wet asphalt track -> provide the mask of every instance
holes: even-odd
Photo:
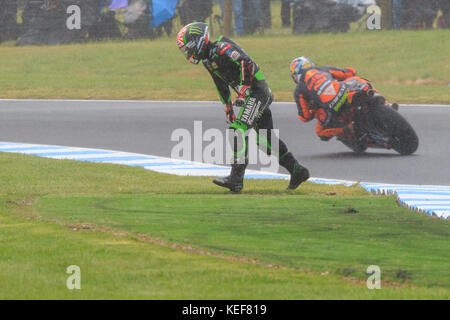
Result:
[[[108,149],[169,157],[175,142],[169,140],[174,129],[183,128],[193,131],[193,121],[203,120],[203,130],[211,128],[225,129],[223,110],[221,104],[209,102],[155,102],[95,101],[18,101],[2,100],[0,104],[0,141],[32,143]],[[399,110],[410,122],[419,136],[420,144],[418,151],[413,156],[401,156],[392,151],[369,149],[366,154],[357,155],[335,140],[328,142],[321,142],[314,133],[315,123],[301,123],[297,118],[295,105],[274,103],[271,107],[274,119],[275,127],[280,129],[280,135],[299,160],[310,169],[312,176],[319,177],[363,181],[393,183],[450,185],[450,107],[403,107]]]

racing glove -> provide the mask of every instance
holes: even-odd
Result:
[[[227,103],[225,106],[226,122],[226,123],[230,125],[235,122],[236,118],[233,108],[231,103]]]
[[[315,112],[315,118],[321,123],[324,128],[327,128],[335,114],[334,110],[330,109],[326,109],[320,108]]]
[[[349,67],[345,68],[353,75],[351,76],[356,76],[356,70],[353,68]]]

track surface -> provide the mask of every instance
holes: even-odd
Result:
[[[7,141],[109,149],[170,157],[172,148],[177,144],[170,140],[172,132],[179,127],[193,132],[194,120],[203,120],[203,130],[211,128],[226,129],[222,107],[219,103],[205,102],[186,102],[66,101],[0,101],[0,141]],[[295,105],[274,103],[271,108],[274,118],[275,127],[280,129],[280,135],[299,160],[310,169],[312,176],[338,179],[392,183],[450,185],[450,108],[440,107],[403,107],[400,111],[410,122],[419,136],[420,146],[415,155],[403,157],[392,151],[369,150],[366,154],[360,155],[355,154],[337,141],[321,142],[314,134],[315,123],[302,124],[297,118]]]

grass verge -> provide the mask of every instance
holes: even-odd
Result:
[[[189,100],[218,100],[217,92],[206,70],[201,66],[193,66],[187,63],[177,48],[172,38],[165,38],[153,41],[91,43],[75,45],[40,47],[22,47],[0,46],[0,97],[5,98],[55,98],[112,99]],[[293,101],[294,84],[289,76],[289,64],[293,58],[303,55],[309,57],[319,65],[331,65],[341,67],[353,66],[361,76],[371,79],[374,84],[389,100],[405,103],[450,103],[449,77],[450,69],[450,46],[448,30],[430,31],[405,31],[351,32],[343,34],[294,35],[258,35],[236,39],[261,67],[278,101]]]
[[[0,298],[77,298],[232,299],[329,299],[450,298],[449,260],[447,253],[449,235],[448,222],[427,218],[397,207],[393,198],[372,196],[357,188],[306,184],[293,193],[284,190],[286,181],[247,181],[245,194],[234,197],[211,185],[209,178],[188,178],[157,174],[139,168],[53,160],[13,154],[0,154],[2,188],[0,194]],[[364,271],[371,264],[378,264],[382,271],[382,290],[374,291],[366,289]],[[79,265],[82,271],[82,291],[70,291],[65,288],[66,268],[70,265]]]

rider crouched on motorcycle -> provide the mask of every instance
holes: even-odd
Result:
[[[351,123],[347,123],[340,115],[340,110],[346,103],[350,102],[353,97],[344,81],[357,75],[353,68],[340,69],[329,67],[315,67],[312,61],[304,57],[300,57],[293,60],[290,67],[291,74],[293,79],[297,84],[294,95],[298,110],[298,114],[301,121],[306,122],[317,119],[316,133],[323,141],[327,141],[336,136],[351,136],[353,133],[353,127]]]
[[[290,67],[291,74],[293,79],[297,84],[294,97],[297,104],[299,119],[305,123],[317,118],[316,133],[322,141],[329,141],[332,137],[337,136],[346,140],[355,140],[355,131],[351,119],[351,114],[345,111],[347,106],[357,106],[361,104],[362,100],[374,94],[377,95],[376,91],[368,81],[362,78],[356,76],[356,71],[352,68],[340,69],[328,66],[322,67],[316,67],[312,61],[304,57],[300,57],[293,60]],[[378,96],[385,103],[384,97]],[[398,108],[397,104],[392,107]]]

